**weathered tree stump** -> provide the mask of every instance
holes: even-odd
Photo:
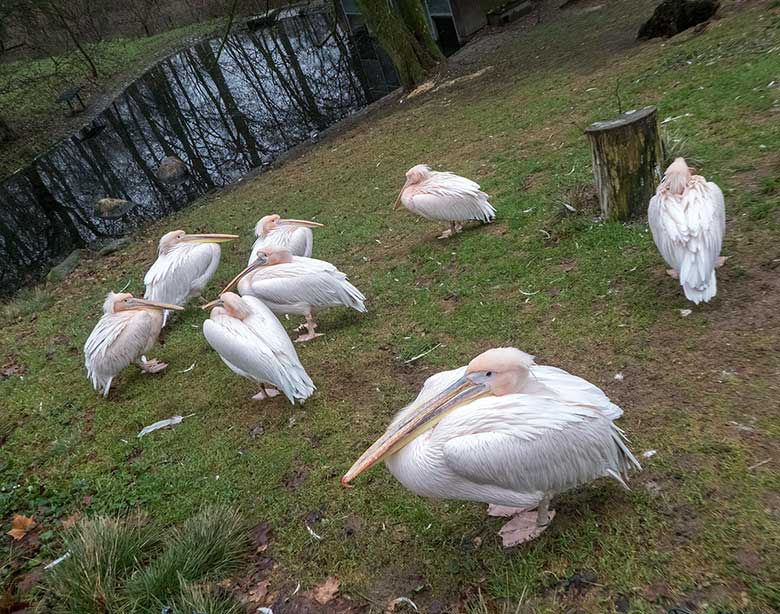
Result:
[[[616,119],[593,123],[585,132],[590,142],[594,177],[603,216],[607,220],[624,221],[646,210],[649,201],[662,177],[661,163],[663,158],[662,145],[657,122],[657,113],[655,107],[647,107],[634,112],[624,114]]]

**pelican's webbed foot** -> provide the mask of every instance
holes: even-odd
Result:
[[[519,545],[533,540],[543,533],[547,528],[555,515],[555,511],[545,512],[546,523],[537,511],[525,511],[516,515],[506,524],[502,527],[498,533],[502,540],[502,545],[507,548]]]
[[[152,374],[157,373],[168,367],[167,363],[162,363],[155,359],[149,360],[142,358],[140,365],[143,371],[146,373]]]

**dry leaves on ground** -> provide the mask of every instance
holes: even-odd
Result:
[[[340,582],[336,577],[330,577],[322,583],[312,588],[311,593],[314,599],[321,605],[326,605],[335,599],[339,592]]]
[[[21,540],[31,529],[35,527],[37,523],[33,519],[32,517],[28,517],[23,515],[15,514],[12,523],[12,529],[6,533],[15,540]]]

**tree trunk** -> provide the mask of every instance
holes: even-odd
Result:
[[[54,13],[65,29],[76,47],[85,59],[90,69],[91,73],[94,78],[98,78],[98,73],[97,68],[92,59],[80,43],[76,34],[69,24],[67,19],[56,4],[52,2],[49,5]]]
[[[426,71],[438,63],[441,54],[435,56],[429,51],[427,41],[424,46],[409,28],[400,14],[394,11],[386,0],[357,0],[358,5],[364,17],[369,28],[377,38],[380,44],[390,56],[398,72],[402,85],[407,89],[413,88],[424,80]],[[412,15],[411,4],[415,3],[419,4],[421,0],[402,0],[403,4],[408,4],[404,12]]]
[[[625,221],[645,211],[662,177],[661,162],[663,158],[661,141],[657,121],[657,113],[655,107],[647,107],[638,111],[623,115],[613,120],[594,123],[584,131],[590,141],[594,176],[602,212],[604,218],[611,221]]]
[[[431,34],[425,10],[422,4],[421,0],[396,0],[397,5],[401,16],[404,22],[417,40],[437,62],[444,60],[444,56]]]

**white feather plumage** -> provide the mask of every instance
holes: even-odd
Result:
[[[715,183],[706,181],[702,176],[694,175],[687,181],[682,194],[675,194],[670,188],[667,177],[662,181],[648,207],[648,221],[656,245],[667,264],[678,273],[679,281],[687,298],[696,304],[709,301],[716,295],[717,289],[715,268],[720,256],[725,230],[725,206],[722,192]]]
[[[268,233],[264,233],[259,221],[255,231],[257,238],[253,245],[251,253],[247,264],[250,264],[256,260],[258,251],[271,246],[287,248],[294,256],[311,257],[313,248],[313,233],[311,228],[282,226],[276,228]]]
[[[228,367],[237,374],[261,384],[272,385],[280,389],[292,403],[305,401],[315,391],[315,386],[302,365],[285,329],[268,307],[254,297],[248,296],[240,299],[250,315],[242,320],[231,316],[221,310],[214,313],[203,325],[204,336]]]
[[[452,222],[463,222],[473,220],[491,222],[495,217],[495,210],[489,201],[488,195],[482,191],[477,183],[466,178],[447,172],[431,171],[427,165],[420,165],[414,169],[421,169],[423,180],[404,189],[400,200],[408,210],[427,219]]]

